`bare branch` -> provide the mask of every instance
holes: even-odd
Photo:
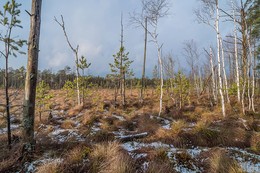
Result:
[[[74,53],[77,53],[78,51],[78,47],[79,47],[78,45],[76,49],[74,48],[73,47],[70,42],[66,31],[65,24],[62,14],[61,16],[61,22],[58,21],[56,17],[54,17],[54,21],[62,28],[67,42],[70,48],[71,48]]]

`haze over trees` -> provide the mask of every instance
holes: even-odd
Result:
[[[141,0],[141,9],[134,11],[127,15],[122,11],[117,22],[117,38],[111,37],[117,41],[117,46],[113,45],[113,53],[108,57],[101,57],[108,60],[109,73],[103,76],[90,75],[89,70],[98,71],[103,68],[101,64],[97,70],[91,55],[92,49],[87,49],[85,44],[73,35],[73,30],[79,30],[83,21],[77,26],[73,26],[73,21],[65,22],[65,14],[61,14],[61,19],[54,18],[54,28],[58,28],[61,35],[65,36],[64,41],[68,47],[64,47],[64,52],[71,50],[71,58],[75,62],[60,69],[38,69],[40,60],[46,58],[39,53],[41,40],[45,35],[40,34],[42,26],[41,19],[45,15],[42,11],[42,0],[32,0],[30,12],[25,10],[30,19],[29,40],[25,41],[16,35],[16,30],[24,30],[20,17],[22,4],[15,0],[6,0],[4,6],[0,8],[0,58],[4,60],[3,69],[0,69],[0,172],[110,172],[204,172],[259,172],[260,154],[260,81],[259,77],[260,67],[260,0],[233,0],[225,1],[228,7],[218,0],[198,0],[193,12],[197,23],[213,33],[212,43],[204,46],[194,38],[182,41],[181,58],[174,52],[164,51],[164,46],[169,43],[161,37],[166,30],[165,19],[172,15],[169,10],[176,4],[169,0]],[[131,51],[134,45],[128,44],[129,30],[143,34],[141,41],[142,52],[137,59]],[[27,60],[27,67],[22,66],[17,69],[13,68],[9,58],[17,58],[16,61],[22,61],[19,56],[25,54],[22,49],[28,45]],[[153,57],[157,62],[151,75],[147,70]],[[140,66],[134,66],[136,60]],[[56,40],[49,39],[50,44]],[[133,28],[129,26],[135,26],[142,29]],[[58,57],[52,57],[53,61]],[[184,66],[182,60],[186,61]]]

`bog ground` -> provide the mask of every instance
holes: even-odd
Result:
[[[37,112],[36,117],[35,131],[36,143],[36,152],[32,159],[22,163],[19,159],[20,145],[22,108],[18,106],[13,107],[11,116],[13,140],[11,152],[7,148],[7,140],[4,110],[1,110],[0,139],[0,172],[109,172],[113,173],[136,172],[218,172],[260,172],[260,125],[259,114],[240,116],[236,111],[236,105],[228,106],[228,115],[224,119],[221,113],[221,108],[217,107],[213,108],[202,102],[186,106],[181,111],[173,105],[171,100],[166,97],[164,101],[165,106],[163,115],[158,118],[158,100],[159,94],[151,89],[145,90],[145,98],[142,106],[139,102],[138,91],[134,90],[133,94],[127,93],[127,104],[124,108],[117,104],[116,108],[113,99],[113,90],[103,89],[92,89],[84,105],[78,106],[73,98],[66,98],[66,92],[59,90],[52,90],[51,109],[42,112],[41,122]],[[14,105],[21,105],[24,92],[20,91],[17,95]],[[4,100],[3,93],[0,100]]]

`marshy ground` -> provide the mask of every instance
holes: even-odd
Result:
[[[153,173],[179,172],[183,173],[210,172],[260,172],[260,114],[254,113],[249,113],[245,116],[240,115],[240,109],[237,104],[227,105],[227,117],[222,116],[220,107],[211,107],[206,100],[186,106],[180,110],[173,104],[171,98],[164,97],[164,113],[158,118],[158,95],[151,89],[146,90],[144,104],[140,104],[137,90],[127,93],[127,105],[123,107],[114,103],[113,90],[99,89],[91,89],[84,105],[77,106],[74,98],[67,98],[65,92],[60,90],[52,90],[53,98],[50,100],[51,104],[50,109],[42,113],[41,122],[37,111],[35,127],[36,151],[32,160],[21,163],[19,157],[21,142],[21,130],[22,108],[23,92],[19,91],[11,105],[17,105],[11,108],[12,114],[11,118],[13,139],[12,150],[7,149],[6,121],[3,107],[0,108],[0,172],[66,172],[121,173],[144,172]],[[1,103],[4,103],[4,95],[2,90],[0,96]]]

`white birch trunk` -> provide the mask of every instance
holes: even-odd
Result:
[[[240,86],[239,71],[238,56],[237,40],[237,25],[235,15],[235,9],[234,2],[235,1],[231,0],[233,10],[233,14],[234,30],[234,38],[235,54],[235,63],[236,77],[237,93],[237,98],[239,103],[241,101],[240,94],[241,96],[240,91]]]
[[[163,69],[162,60],[161,53],[161,49],[157,41],[157,40],[156,38],[156,42],[158,57],[160,68],[160,83],[161,81],[160,86],[160,101],[159,116],[160,116],[162,111],[162,107],[163,91]]]
[[[212,79],[212,91],[215,104],[216,104],[217,100],[216,91],[215,76],[214,66],[213,63],[213,59],[212,50],[210,47],[210,63],[211,67]]]
[[[218,0],[216,0],[216,14],[217,12],[216,20],[216,24],[217,40],[217,48],[218,52],[217,50],[218,62],[218,71],[219,87],[219,92],[221,97],[222,113],[225,118],[225,102],[223,94],[222,78],[221,75],[221,67],[220,50],[220,41],[219,24],[219,7]]]
[[[220,38],[221,53],[222,59],[222,67],[224,79],[224,88],[225,86],[224,91],[226,92],[224,92],[226,96],[226,98],[229,104],[230,102],[228,91],[228,86],[226,74],[225,65],[225,59],[224,55],[223,42],[221,36]]]

